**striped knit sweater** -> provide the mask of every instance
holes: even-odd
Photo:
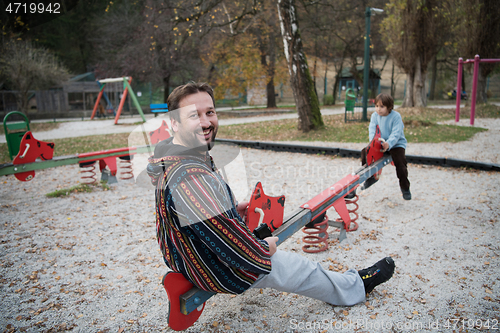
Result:
[[[260,274],[268,274],[271,270],[268,242],[258,239],[250,232],[237,212],[234,198],[231,190],[216,170],[213,161],[208,153],[202,155],[189,152],[183,146],[174,145],[170,139],[161,143],[162,153],[158,154],[158,144],[154,156],[150,158],[147,170],[155,186],[157,239],[166,264],[174,271],[181,273],[198,288],[212,292],[238,294],[244,292],[253,284]]]

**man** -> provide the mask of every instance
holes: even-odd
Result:
[[[358,272],[352,269],[342,274],[324,270],[320,265],[298,254],[277,250],[277,237],[269,237],[262,240],[256,238],[246,226],[243,219],[248,202],[237,204],[231,189],[219,174],[209,153],[213,146],[218,127],[217,117],[212,89],[205,83],[189,83],[174,89],[167,101],[170,113],[173,137],[158,144],[148,166],[148,172],[156,189],[156,212],[157,238],[166,264],[173,270],[180,273],[200,289],[213,292],[239,294],[250,288],[271,288],[307,296],[336,305],[352,305],[364,301],[366,295],[377,285],[391,279],[395,266],[393,260],[388,256],[371,267]]]

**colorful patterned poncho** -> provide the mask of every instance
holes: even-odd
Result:
[[[237,212],[232,191],[223,179],[216,171],[213,161],[208,153],[200,154],[175,144],[169,139],[157,145],[154,156],[150,158],[147,170],[156,188],[156,215],[157,239],[166,264],[174,271],[181,273],[196,286],[203,290],[220,293],[240,294],[249,288],[261,274],[269,274],[271,270],[268,242],[256,238],[247,227]]]

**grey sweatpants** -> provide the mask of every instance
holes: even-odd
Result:
[[[356,270],[351,269],[342,274],[326,270],[318,263],[309,260],[305,257],[295,253],[277,250],[277,252],[271,257],[272,269],[270,274],[261,274],[250,288],[272,288],[281,291],[293,293],[313,298],[335,305],[344,305],[348,306],[356,304],[365,300],[365,291],[363,282]]]

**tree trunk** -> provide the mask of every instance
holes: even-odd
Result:
[[[272,76],[266,86],[267,100],[267,108],[275,108],[277,107],[276,102],[276,97],[274,83],[274,79]]]
[[[396,89],[395,83],[394,80],[394,76],[395,68],[394,59],[392,62],[391,83],[391,96],[395,97]]]
[[[277,108],[276,102],[275,89],[274,85],[275,67],[276,60],[275,41],[275,36],[272,32],[269,35],[268,49],[269,61],[266,65],[267,67],[267,84],[266,88],[267,100],[267,108]]]
[[[325,69],[323,83],[324,87],[324,91],[323,104],[326,105],[326,101],[327,91],[327,81],[328,63],[328,59],[326,59],[325,64]]]
[[[333,90],[333,103],[335,106],[336,102],[336,95],[338,91],[339,87],[339,84],[341,73],[343,69],[343,60],[345,59],[342,59],[342,64],[341,62],[340,67],[336,74],[335,79]]]
[[[438,55],[434,56],[431,64],[432,68],[432,72],[431,85],[430,89],[429,100],[435,100],[435,92],[437,77],[437,56]]]
[[[324,126],[320,111],[318,98],[314,88],[314,85],[309,71],[300,36],[294,0],[278,0],[278,11],[279,15],[285,55],[287,60],[291,83],[294,94],[294,97],[299,117],[298,129],[304,132],[307,132]]]
[[[414,88],[413,90],[414,74],[412,73],[407,73],[406,76],[406,87],[405,96],[402,104],[401,107],[412,107],[414,106],[413,101],[413,96]]]
[[[163,78],[164,88],[164,93],[163,100],[164,98],[164,103],[167,103],[168,96],[169,96],[170,78],[170,74],[168,74]]]
[[[426,77],[426,71],[421,65],[420,57],[417,57],[415,64],[415,68],[414,85],[413,90],[414,88],[413,101],[413,106],[420,107],[424,107],[427,105],[426,84],[425,85]]]
[[[426,85],[425,83],[427,74],[425,68],[422,68],[421,64],[420,57],[417,56],[415,63],[412,70],[406,74],[406,88],[405,97],[403,102],[402,107],[425,107],[427,104],[427,100]]]
[[[477,92],[476,101],[480,103],[487,103],[487,96],[486,85],[487,77],[483,76],[481,69],[478,72]]]
[[[317,57],[315,57],[313,68],[312,78],[315,92],[318,97],[316,82],[317,74]]]

